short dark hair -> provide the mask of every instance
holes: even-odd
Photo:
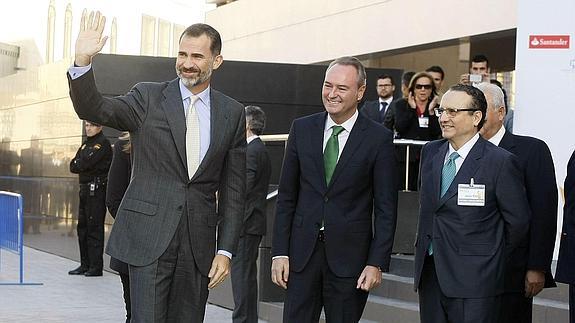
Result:
[[[350,56],[345,56],[336,59],[330,63],[326,71],[326,74],[329,69],[335,65],[352,66],[356,69],[358,78],[358,88],[366,84],[366,73],[365,68],[361,62],[357,58]]]
[[[487,102],[485,96],[481,90],[473,86],[469,85],[460,84],[456,84],[449,89],[449,91],[456,91],[463,92],[467,94],[471,97],[471,106],[466,108],[471,108],[476,109],[482,113],[482,117],[478,125],[478,130],[481,129],[484,123],[486,114],[487,106]],[[473,114],[475,111],[469,111],[469,114]]]
[[[404,74],[402,76],[402,85],[406,87],[409,87],[410,82],[412,78],[415,74],[415,72],[411,71],[407,71],[409,72],[404,72]]]
[[[102,127],[102,125],[95,122],[93,122],[89,120],[83,120],[85,125],[85,123],[89,123],[93,126],[98,127]]]
[[[379,75],[377,79],[379,80],[382,79],[390,79],[392,85],[395,86],[395,83],[392,77],[390,76],[392,75],[386,74],[382,74],[380,75]]]
[[[433,72],[441,74],[441,79],[443,80],[445,75],[444,72],[444,71],[440,66],[434,65],[426,69],[425,72]]]
[[[260,107],[251,105],[245,107],[247,127],[251,130],[251,132],[258,136],[262,134],[265,128],[266,118],[264,111]]]
[[[186,28],[182,33],[179,40],[180,42],[184,36],[189,37],[199,37],[205,35],[211,40],[210,49],[213,56],[217,56],[221,53],[222,43],[220,35],[218,31],[209,25],[201,23],[196,23]]]
[[[409,91],[414,92],[417,80],[424,77],[430,80],[432,88],[432,94],[430,98],[430,99],[437,95],[437,89],[434,82],[433,77],[429,74],[425,72],[417,72],[419,73],[414,74],[410,81],[409,86]]]
[[[489,61],[487,57],[485,55],[481,54],[478,54],[474,56],[473,57],[471,61],[471,62],[478,63],[482,62],[486,62],[486,67],[489,67]]]

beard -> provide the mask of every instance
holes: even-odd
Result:
[[[207,82],[210,78],[212,74],[213,68],[211,62],[208,68],[204,71],[196,67],[190,69],[186,69],[182,67],[180,68],[176,67],[176,72],[178,76],[186,87],[190,88],[202,83]],[[183,71],[188,72],[194,72],[199,74],[195,77],[184,77],[182,74]]]

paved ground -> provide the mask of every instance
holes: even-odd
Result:
[[[93,323],[124,322],[125,315],[121,284],[118,275],[104,271],[104,277],[97,277],[69,276],[66,272],[78,266],[77,262],[58,256],[43,252],[30,248],[25,248],[24,255],[24,261],[25,271],[24,282],[37,283],[44,283],[39,286],[0,285],[0,322],[5,323],[35,322],[52,323],[63,323],[74,322]],[[18,282],[18,256],[12,254],[2,250],[0,256],[0,283]],[[208,305],[204,322],[215,323],[231,322],[231,311],[212,305]]]

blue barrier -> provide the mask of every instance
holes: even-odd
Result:
[[[3,249],[16,254],[19,256],[19,281],[16,283],[0,283],[0,285],[12,285],[16,284],[21,285],[42,285],[38,283],[24,283],[23,246],[23,200],[21,195],[10,192],[0,191],[0,252]],[[1,268],[1,260],[0,262],[0,270]]]

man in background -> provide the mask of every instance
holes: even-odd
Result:
[[[517,249],[511,251],[507,258],[505,276],[505,292],[502,296],[502,305],[498,323],[527,323],[532,321],[532,308],[533,298],[545,287],[556,287],[551,270],[551,265],[556,233],[558,196],[556,184],[555,171],[551,153],[545,142],[532,137],[515,135],[507,131],[503,125],[505,118],[505,103],[503,90],[495,84],[481,83],[475,86],[484,93],[488,104],[485,123],[480,132],[483,138],[500,147],[514,154],[518,159],[525,182],[525,187],[531,213],[529,233]]]
[[[491,72],[488,58],[482,54],[478,54],[473,57],[471,61],[469,72],[460,76],[460,83],[465,85],[469,85],[478,84],[482,82],[489,82]]]
[[[389,109],[390,105],[393,100],[393,94],[395,90],[395,85],[391,76],[387,74],[383,74],[378,77],[377,84],[377,88],[378,100],[366,102],[360,110],[364,115],[378,123],[384,123],[385,115]]]
[[[435,84],[436,90],[438,94],[440,100],[442,95],[443,95],[442,87],[444,82],[445,75],[444,71],[440,66],[434,65],[432,66],[431,66],[425,70],[429,75],[431,75]]]
[[[263,134],[266,118],[264,111],[256,106],[249,106],[245,107],[246,115],[246,138],[247,142],[246,153],[246,200],[242,231],[239,240],[236,253],[232,260],[231,278],[234,300],[233,323],[258,323],[258,303],[257,262],[259,247],[262,237],[266,232],[266,201],[271,173],[271,162],[265,146],[259,136]]]

